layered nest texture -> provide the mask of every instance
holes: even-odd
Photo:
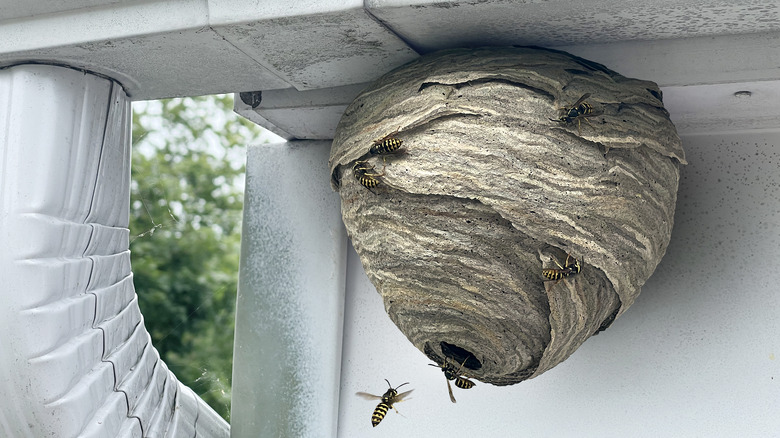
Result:
[[[330,159],[333,187],[340,192],[343,220],[368,277],[381,295],[390,318],[416,347],[439,365],[462,364],[461,374],[497,385],[513,384],[542,373],[569,357],[586,339],[604,329],[632,304],[666,251],[671,233],[681,164],[685,163],[681,142],[663,104],[661,91],[655,83],[624,77],[599,64],[558,51],[517,47],[449,50],[424,56],[383,76],[355,99],[345,112],[337,128]]]

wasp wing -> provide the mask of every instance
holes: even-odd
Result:
[[[409,395],[413,390],[413,389],[399,394],[395,397],[393,398],[392,403],[397,403],[403,401],[405,397]]]
[[[599,108],[598,109],[594,108],[595,109],[592,109],[590,113],[586,114],[581,114],[577,117],[582,118],[587,118],[592,117],[599,116],[604,114],[604,110]]]
[[[590,97],[592,95],[589,93],[585,93],[587,94],[582,95],[575,103],[570,106],[573,108],[575,108],[586,99]]]
[[[357,392],[356,395],[368,400],[375,400],[382,399],[382,396],[379,396],[372,394],[364,392]]]

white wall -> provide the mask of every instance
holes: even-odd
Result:
[[[629,437],[695,437],[780,437],[780,296],[776,268],[780,252],[780,131],[683,136],[689,165],[683,168],[673,237],[666,255],[635,304],[605,332],[587,341],[570,359],[538,378],[505,388],[479,383],[469,391],[453,388],[458,404],[449,401],[442,371],[428,366],[429,360],[410,344],[384,313],[381,299],[367,279],[353,249],[349,248],[338,437],[427,437],[442,436],[467,437]],[[408,380],[415,390],[410,400],[396,405],[405,418],[391,411],[374,431],[369,420],[376,403],[353,396],[357,390],[380,394],[386,390],[385,377],[395,386]]]

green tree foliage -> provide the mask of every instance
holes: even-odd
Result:
[[[232,113],[232,97],[228,95],[134,103],[130,232],[132,265],[135,286],[146,327],[162,358],[181,381],[192,388],[227,420],[229,415],[235,304],[240,246],[240,228],[242,211],[245,144],[257,142],[262,129]]]

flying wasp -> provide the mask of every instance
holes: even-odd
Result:
[[[366,161],[356,161],[353,167],[353,172],[355,177],[359,183],[370,190],[371,189],[376,187],[381,183],[379,177],[384,176],[384,168],[382,173],[377,173],[374,167]]]
[[[453,380],[456,387],[463,389],[470,389],[476,386],[474,382],[460,375],[462,369],[466,361],[465,359],[456,371],[453,365],[449,364],[446,356],[444,366],[440,366],[436,364],[430,364],[428,365],[441,368],[446,379],[449,395],[451,402],[457,403],[452,391],[450,381]]]
[[[552,121],[556,121],[566,125],[577,122],[578,135],[581,135],[581,121],[583,120],[590,124],[588,118],[600,115],[603,112],[594,110],[591,104],[585,101],[592,94],[586,93],[579,98],[576,102],[569,107],[564,106],[558,109],[558,119],[549,119]]]
[[[563,267],[554,257],[553,260],[558,267],[559,268],[548,268],[542,270],[542,275],[547,279],[544,281],[556,281],[555,285],[562,279],[570,277],[579,274],[582,269],[581,261],[572,257],[568,253]],[[582,262],[584,264],[584,259],[583,257]]]
[[[392,408],[398,413],[397,409],[393,405],[396,403],[400,402],[414,390],[411,390],[398,394],[397,389],[409,383],[409,382],[404,383],[395,388],[394,389],[387,379],[384,380],[388,383],[389,388],[382,396],[378,396],[364,392],[358,392],[355,394],[369,400],[381,399],[374,411],[371,418],[372,426],[376,427],[384,418],[389,409]]]

